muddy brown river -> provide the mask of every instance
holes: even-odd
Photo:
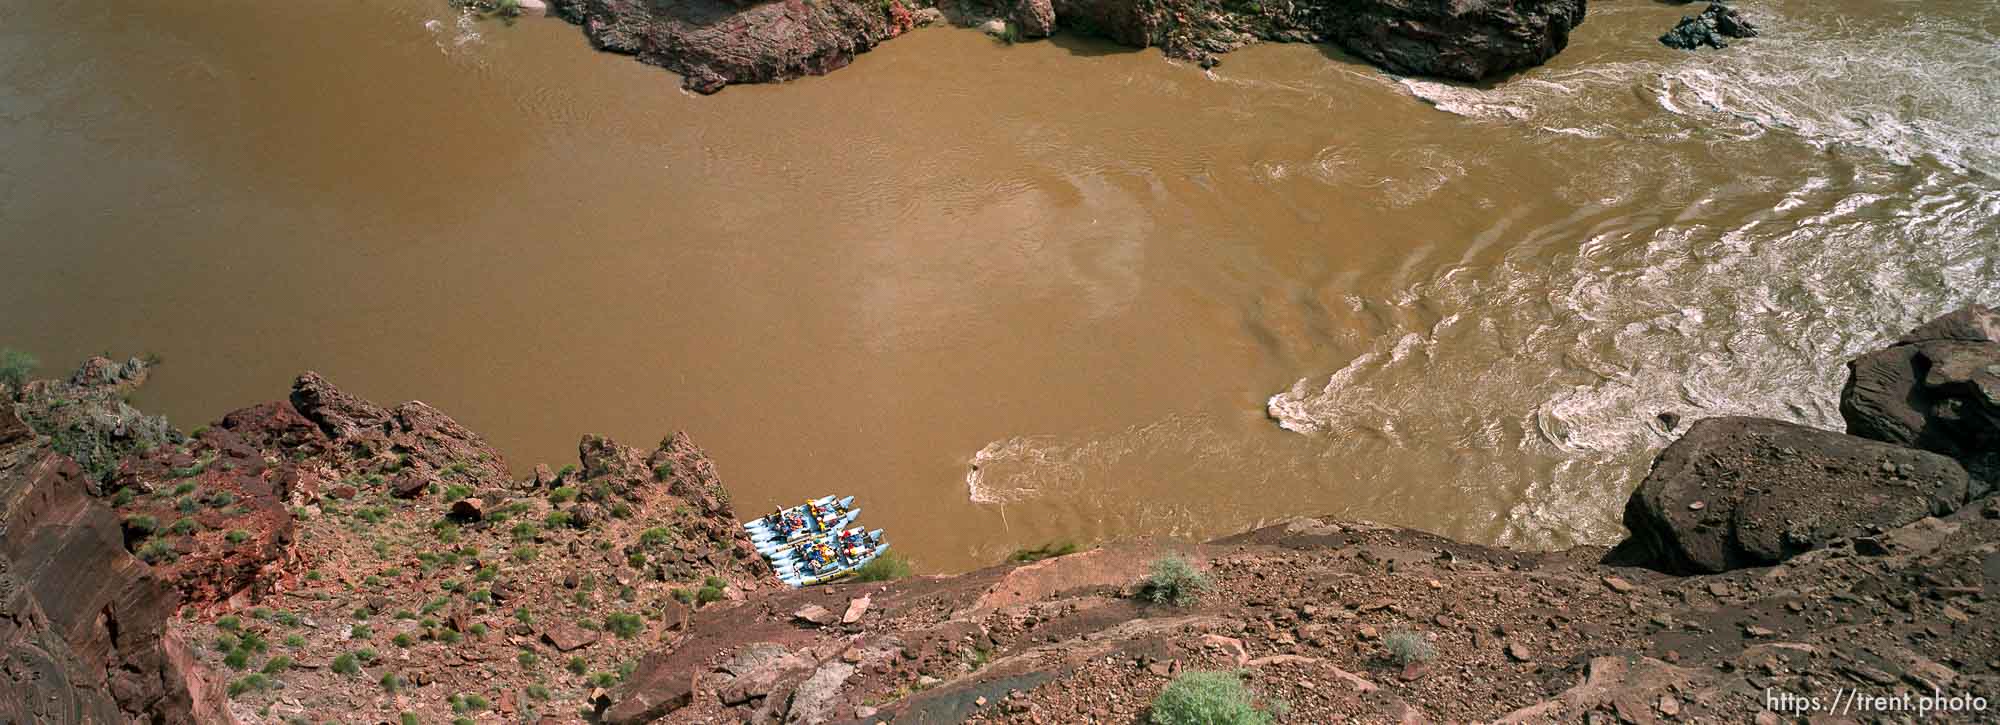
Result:
[[[1139,535],[1213,536],[1290,514],[1321,513],[1410,525],[1469,540],[1544,549],[1616,540],[1620,504],[1671,435],[1657,415],[1759,414],[1836,427],[1841,360],[1929,316],[1970,301],[2000,302],[2000,3],[1762,0],[1738,3],[1768,34],[1721,51],[1674,52],[1653,41],[1688,7],[1601,0],[1555,62],[1487,88],[1397,78],[1317,46],[1260,46],[1230,55],[1215,72],[1074,37],[1007,46],[965,29],[920,29],[825,77],[691,97],[671,74],[590,50],[578,30],[559,21],[467,22],[437,0],[1,2],[0,21],[0,344],[27,349],[56,369],[93,352],[158,353],[167,362],[138,402],[186,427],[279,396],[308,367],[373,400],[425,399],[489,436],[519,467],[573,461],[580,433],[644,443],[684,428],[713,454],[742,511],[837,491],[861,496],[864,516],[929,572],[993,563],[1017,546]]]

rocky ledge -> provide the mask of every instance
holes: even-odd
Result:
[[[1251,0],[944,0],[764,0],[555,0],[556,12],[581,26],[596,48],[630,55],[681,74],[688,89],[710,94],[729,84],[784,80],[843,68],[858,54],[911,29],[947,18],[964,25],[991,24],[992,32],[1008,39],[1040,38],[1065,30],[1137,47],[1160,47],[1170,56],[1213,66],[1217,55],[1259,41],[1328,42],[1392,72],[1475,81],[1543,63],[1566,47],[1570,30],[1584,20],[1585,0],[1309,0],[1266,4]]]
[[[1242,722],[1791,722],[1811,714],[1774,705],[1773,695],[1830,698],[1836,691],[1991,698],[1999,691],[2000,499],[1993,499],[1993,439],[2000,430],[2000,314],[1974,306],[1945,316],[1854,362],[1842,402],[1849,434],[1748,417],[1699,420],[1661,454],[1624,511],[1632,536],[1619,546],[1537,554],[1455,542],[1411,529],[1301,517],[1208,543],[1124,542],[966,573],[791,590],[777,585],[744,540],[715,466],[682,434],[645,450],[586,435],[575,464],[516,477],[478,436],[422,402],[379,408],[308,372],[285,399],[247,409],[187,435],[121,406],[147,365],[94,360],[69,380],[32,382],[0,410],[0,638],[6,652],[0,719],[74,721],[442,721],[462,717],[549,722],[1175,722],[1161,694],[1195,681],[1237,683]],[[1992,719],[1987,699],[1945,702],[1965,719]]]

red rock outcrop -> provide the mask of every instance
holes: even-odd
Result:
[[[6,647],[5,674],[12,682],[0,692],[0,712],[31,721],[80,722],[138,721],[168,723],[231,722],[217,690],[206,683],[206,675],[192,665],[182,645],[166,636],[166,622],[176,609],[176,594],[144,564],[126,551],[119,518],[89,495],[90,480],[74,462],[47,449],[40,439],[28,436],[10,408],[0,406],[0,607],[0,644]]]

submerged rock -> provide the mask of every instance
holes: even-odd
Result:
[[[1965,502],[1968,484],[1965,472],[1954,461],[1936,454],[1774,420],[1740,417],[1697,420],[1683,437],[1663,451],[1626,506],[1623,519],[1631,535],[1607,558],[1617,564],[1640,565],[1676,574],[1711,573],[1775,564],[1833,541],[1867,534],[1870,527],[1893,527],[1953,511]]]
[[[1956,458],[1972,477],[1973,496],[1984,495],[2000,487],[2000,312],[1975,304],[1940,317],[1912,331],[1890,347],[1852,360],[1839,405],[1849,434],[1927,450]]]
[[[1686,50],[1694,50],[1703,46],[1719,49],[1728,47],[1725,38],[1736,39],[1758,36],[1758,29],[1734,9],[1720,4],[1711,4],[1699,15],[1683,17],[1675,27],[1659,38],[1660,42],[1670,47]]]

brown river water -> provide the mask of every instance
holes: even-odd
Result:
[[[439,0],[0,2],[0,340],[60,368],[96,351],[162,354],[167,364],[137,402],[187,427],[283,394],[305,368],[379,402],[423,398],[489,436],[520,467],[568,462],[586,431],[643,444],[684,428],[709,450],[746,513],[832,491],[859,494],[864,516],[928,572],[991,564],[1017,546],[1140,535],[1214,536],[1290,514],[1328,513],[1419,527],[1474,541],[1543,548],[1615,541],[1621,503],[1669,435],[1655,417],[1751,413],[1836,427],[1841,361],[1922,319],[1968,301],[2000,302],[2000,1],[1744,0],[1768,35],[1719,52],[1673,52],[1652,40],[1690,7],[1602,0],[1555,62],[1486,88],[1395,78],[1321,47],[1264,45],[1233,54],[1212,74],[1144,52],[1069,38],[1006,46],[964,29],[920,29],[830,76],[690,97],[668,73],[590,50],[578,30],[558,21],[466,22]]]

